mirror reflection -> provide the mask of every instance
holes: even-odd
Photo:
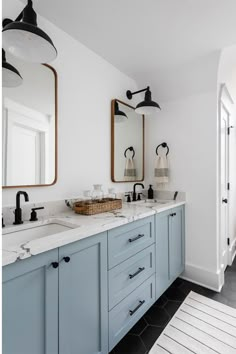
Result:
[[[53,68],[46,65],[42,65],[23,62],[8,54],[9,61],[19,70],[23,79],[22,85],[14,88],[3,88],[3,92],[2,153],[2,159],[3,163],[2,174],[3,187],[45,185],[55,184],[56,178],[56,74]]]
[[[136,113],[135,112],[133,107],[117,99],[112,101],[112,174],[112,182],[121,182],[142,181],[144,178],[144,116]]]

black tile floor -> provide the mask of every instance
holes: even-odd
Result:
[[[220,293],[218,293],[200,286],[178,278],[166,291],[147,312],[109,354],[147,354],[165,327],[191,290],[195,292],[230,306],[236,308],[236,260],[235,258],[233,265],[227,268],[225,274],[225,284]]]

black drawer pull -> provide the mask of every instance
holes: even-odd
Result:
[[[145,300],[141,300],[143,301],[139,301],[139,305],[133,310],[129,310],[130,316],[132,316],[145,302]]]
[[[138,275],[140,273],[146,268],[144,267],[139,267],[139,268],[135,273],[131,274],[129,274],[129,278],[131,279]]]
[[[139,235],[131,239],[130,237],[129,242],[133,242],[145,236],[144,234],[139,234]]]
[[[169,215],[172,216],[172,217],[177,215],[175,214],[177,213],[173,213]]]
[[[58,268],[59,264],[58,262],[52,262],[51,264],[53,268]]]
[[[70,262],[70,257],[68,256],[64,257],[63,258],[66,263]]]

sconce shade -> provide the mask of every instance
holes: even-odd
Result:
[[[15,21],[7,20],[4,22],[7,23],[3,28],[2,39],[3,47],[12,54],[17,57],[25,61],[37,63],[46,63],[51,61],[55,59],[57,55],[57,51],[52,41],[48,35],[42,30],[37,26],[37,16],[35,12],[32,7],[32,1],[30,0],[22,12]],[[20,20],[22,16],[22,22]]]
[[[124,122],[126,117],[126,119],[128,119],[127,115],[122,111],[120,111],[119,106],[117,101],[115,101],[115,120],[117,123]]]
[[[22,84],[23,80],[20,74],[17,69],[6,61],[5,51],[2,48],[2,86],[11,88],[19,86]]]
[[[151,92],[148,87],[148,89],[145,93],[145,97],[144,101],[140,102],[136,107],[135,112],[139,114],[146,115],[151,115],[156,113],[161,109],[159,105],[154,101],[152,101],[151,96]]]

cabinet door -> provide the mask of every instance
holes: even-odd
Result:
[[[170,276],[169,253],[169,235],[171,226],[170,219],[171,210],[160,213],[156,215],[156,300],[160,297],[168,287],[170,284]]]
[[[171,210],[170,223],[170,228],[171,228],[169,236],[170,236],[169,243],[170,272],[170,276],[172,281],[176,278],[182,273],[184,269],[185,259],[184,251],[185,247],[185,240],[184,233],[185,235],[184,224],[184,207],[180,206]]]
[[[3,347],[3,354],[58,354],[58,268],[52,268],[51,262],[58,262],[58,248],[57,249],[11,264],[3,268],[2,304],[3,328],[3,335],[2,339]]]
[[[65,246],[59,249],[59,258],[60,262],[59,271],[59,350],[60,354],[108,354],[108,321],[107,280],[107,234],[103,233]]]

